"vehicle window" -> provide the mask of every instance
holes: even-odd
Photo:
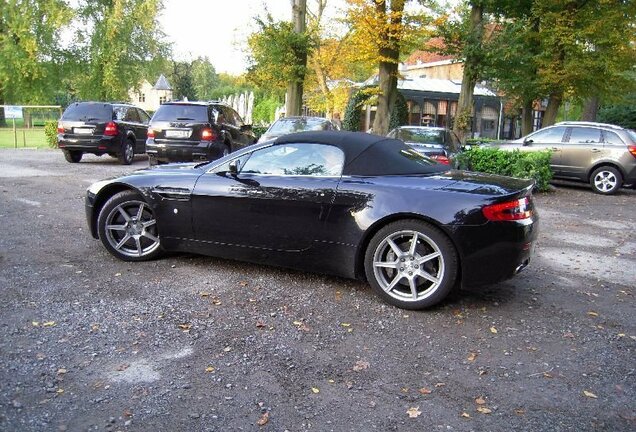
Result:
[[[244,125],[243,121],[240,116],[235,110],[229,109],[229,110],[231,113],[234,120],[234,124],[239,127],[243,126]]]
[[[139,118],[141,121],[141,123],[148,124],[150,120],[150,116],[144,111],[140,109],[137,109],[139,117]]]
[[[152,119],[154,121],[173,121],[178,120],[191,121],[208,122],[208,114],[207,107],[203,105],[177,104],[164,104],[159,107]]]
[[[102,103],[74,103],[67,108],[62,117],[62,120],[71,121],[91,121],[98,120],[109,121],[113,119],[113,111],[111,105]]]
[[[623,141],[622,140],[616,133],[608,131],[604,131],[604,142],[615,145],[624,145]],[[636,142],[636,133],[635,135],[632,131],[628,131],[631,132],[632,137]]]
[[[113,109],[113,119],[121,121],[124,121],[126,114],[127,110],[126,107],[118,106],[114,106]]]
[[[554,143],[561,142],[566,128],[561,126],[557,126],[559,127],[548,128],[541,130],[530,136],[527,139],[533,142],[538,143]]]
[[[124,121],[135,123],[139,123],[141,122],[136,108],[129,107],[127,108],[126,109],[126,113],[124,119]]]
[[[336,147],[319,144],[288,144],[286,145],[277,145],[258,150],[253,153],[242,168],[240,173],[246,173],[272,175],[279,175],[341,176],[344,160],[344,153]]]
[[[233,113],[233,110],[227,107],[220,107],[222,112],[220,118],[221,116],[221,120],[220,123],[223,123],[231,125],[236,126],[236,124]]]
[[[445,131],[441,130],[436,130],[413,128],[403,128],[398,131],[398,138],[406,142],[426,144],[445,144]]]
[[[569,143],[599,143],[601,140],[601,134],[599,129],[592,128],[576,127],[572,127],[569,139]]]
[[[268,133],[273,134],[287,134],[295,132],[328,130],[328,123],[326,119],[314,118],[284,118],[276,121],[269,129]]]
[[[633,142],[636,142],[636,131],[629,129],[627,131]]]

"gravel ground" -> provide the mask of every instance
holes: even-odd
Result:
[[[555,192],[535,197],[542,217],[537,253],[531,265],[514,279],[480,291],[457,293],[436,309],[410,313],[383,304],[365,283],[200,256],[179,255],[148,263],[125,263],[114,258],[87,232],[83,204],[85,189],[91,182],[144,167],[148,162],[140,156],[131,167],[123,167],[112,158],[87,156],[80,164],[67,164],[59,151],[7,150],[0,153],[0,430],[15,431],[160,431],[306,431],[449,431],[624,431],[636,429],[636,327],[634,301],[636,276],[636,190],[624,190],[612,197],[597,196],[585,187],[558,187]]]

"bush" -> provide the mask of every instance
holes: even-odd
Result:
[[[457,161],[460,168],[480,172],[535,180],[537,188],[541,191],[547,191],[549,188],[549,183],[552,178],[552,172],[550,166],[551,151],[529,152],[522,152],[518,150],[508,151],[502,150],[498,148],[480,148],[476,147],[458,154]]]
[[[375,103],[372,98],[376,97],[379,91],[378,86],[365,86],[352,95],[346,107],[342,124],[342,130],[351,131],[359,131],[362,118],[362,114],[361,110],[362,106],[371,103]],[[389,121],[389,130],[408,123],[408,108],[404,96],[398,92],[396,96],[395,105]]]
[[[264,126],[254,126],[253,124],[252,129],[252,130],[257,139],[258,139],[266,132],[269,127],[268,125]]]
[[[57,148],[57,121],[47,121],[44,125],[44,131],[46,138],[47,145],[51,148]]]
[[[501,140],[496,139],[481,137],[483,138],[467,138],[466,140],[466,144],[469,145],[479,145],[483,144],[497,142]]]

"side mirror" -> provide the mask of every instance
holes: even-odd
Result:
[[[239,171],[240,161],[238,160],[234,160],[229,163],[229,172],[231,176],[235,177],[237,176]]]
[[[532,144],[534,141],[531,139],[525,139],[523,142],[523,146],[526,146]]]

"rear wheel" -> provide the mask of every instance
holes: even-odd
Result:
[[[457,278],[458,258],[454,247],[446,235],[428,223],[417,220],[404,220],[388,224],[372,238],[365,255],[365,271],[368,282],[383,299],[394,306],[406,309],[421,309],[432,306],[440,302],[449,294]]]
[[[231,154],[231,147],[230,143],[225,143],[225,145],[222,151],[222,157],[227,156],[230,152]]]
[[[125,165],[129,165],[132,163],[134,156],[134,147],[133,142],[129,139],[127,139],[122,146],[121,152],[119,153],[118,158],[120,163]]]
[[[621,188],[623,179],[621,173],[616,168],[609,166],[602,166],[593,172],[590,178],[590,183],[594,192],[601,194],[608,195],[614,194]]]
[[[72,163],[77,163],[81,161],[84,152],[78,151],[64,150],[64,155],[67,162]]]
[[[150,260],[160,256],[162,252],[156,218],[152,209],[139,193],[131,190],[118,193],[109,199],[99,213],[98,222],[98,231],[100,240],[109,252],[116,257],[125,261],[141,261]]]

